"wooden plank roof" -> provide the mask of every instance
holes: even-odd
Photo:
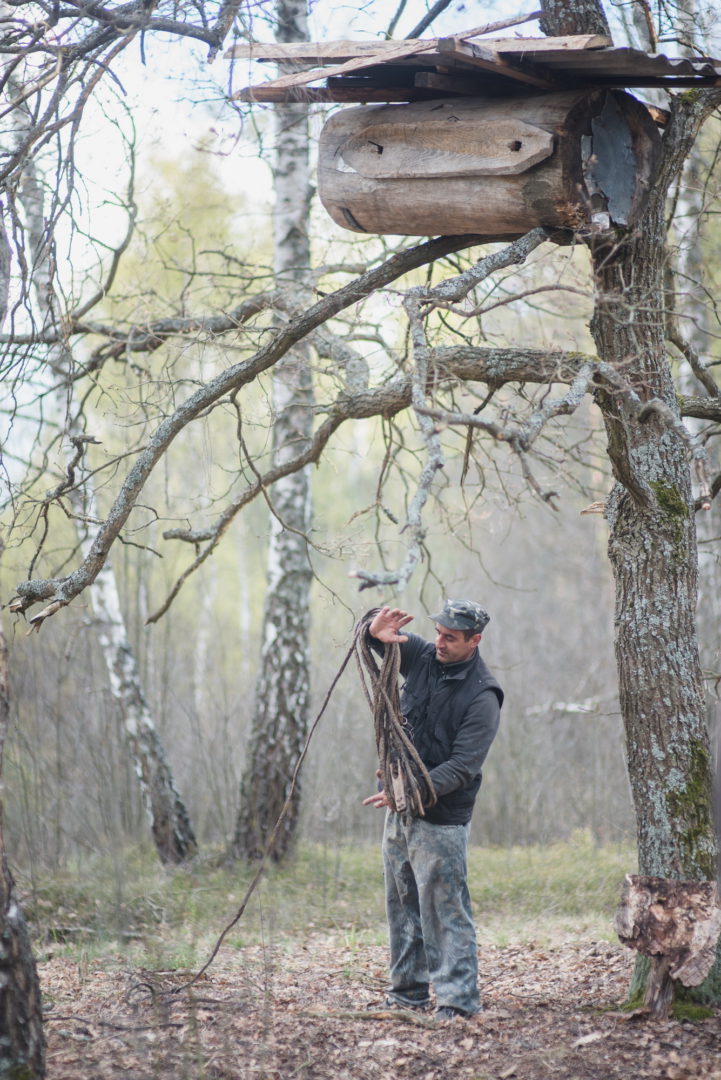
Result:
[[[238,91],[236,99],[263,102],[306,101],[351,102],[420,100],[449,94],[469,95],[506,93],[523,86],[544,89],[574,88],[583,85],[596,86],[680,88],[690,86],[718,85],[721,78],[721,61],[709,57],[673,58],[626,47],[614,47],[608,38],[594,34],[559,38],[477,37],[477,30],[449,37],[395,41],[340,41],[284,44],[254,43],[235,45],[225,57],[274,64],[288,72]]]

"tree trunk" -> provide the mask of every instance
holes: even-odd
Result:
[[[0,1077],[25,1077],[29,1080],[38,1080],[45,1075],[45,1046],[42,1022],[42,1010],[39,983],[28,931],[16,894],[14,881],[7,860],[4,832],[3,771],[4,748],[9,724],[10,701],[9,658],[5,637],[0,628]],[[0,220],[0,330],[7,314],[11,267],[11,249],[5,230]],[[0,553],[4,543],[0,540]]]
[[[307,467],[274,484],[269,494],[274,510],[271,523],[260,671],[256,685],[255,703],[247,763],[241,782],[241,802],[233,844],[233,853],[246,858],[259,858],[286,801],[293,771],[307,733],[309,700],[309,594],[312,575],[305,538],[311,519],[311,479]],[[307,107],[301,104],[277,106],[274,111],[275,161],[274,263],[278,287],[284,288],[304,279],[309,265],[308,217],[311,193],[309,167]],[[312,434],[312,384],[307,351],[302,345],[275,367],[273,378],[273,458],[277,465],[303,451]],[[277,41],[308,40],[305,0],[279,0],[276,7]],[[280,861],[290,850],[295,834],[300,804],[298,787],[275,842],[273,858]]]
[[[608,500],[609,551],[616,587],[616,655],[630,779],[636,816],[640,874],[669,878],[714,880],[717,872],[717,849],[713,821],[711,760],[695,622],[697,575],[697,548],[690,472],[685,443],[676,430],[660,422],[658,412],[643,409],[633,417],[617,404],[611,392],[596,392],[602,410],[616,484]],[[711,96],[678,97],[664,137],[664,151],[645,212],[635,231],[609,233],[591,246],[598,295],[591,327],[600,357],[631,382],[642,402],[657,399],[678,420],[678,406],[665,344],[665,212],[668,187],[679,174],[712,102]],[[603,17],[596,0],[545,0],[542,24],[545,33],[596,32],[592,7]],[[718,962],[701,990],[702,996],[719,996],[721,982]],[[642,990],[648,976],[648,964],[638,964],[630,993]]]
[[[197,851],[197,843],[185,804],[176,790],[171,769],[144,693],[135,656],[128,639],[115,578],[110,562],[106,561],[90,590],[95,618],[99,626],[98,640],[106,663],[111,691],[118,705],[126,742],[138,780],[156,851],[163,864],[178,864],[191,858]],[[93,542],[92,534],[86,534],[81,545],[85,554]]]
[[[713,339],[709,309],[710,302],[704,280],[706,268],[704,246],[707,226],[713,221],[707,210],[707,187],[712,169],[698,140],[690,154],[679,185],[678,201],[674,224],[677,278],[670,300],[674,328],[680,335],[674,342],[687,359],[681,364],[680,385],[682,393],[694,396],[707,392],[694,375],[690,361],[694,352],[702,365],[713,354]],[[697,622],[702,668],[711,673],[718,672],[721,653],[721,555],[717,541],[721,531],[721,506],[717,498],[708,510],[697,515],[697,529],[699,544],[699,569]],[[708,45],[696,9],[697,5],[691,0],[679,14],[683,20],[684,38],[698,56]],[[721,712],[718,695],[710,691],[705,695],[710,729],[717,738],[721,737]],[[709,438],[705,443],[710,477],[721,474],[718,439]],[[685,422],[695,436],[709,430],[708,423],[690,418]],[[721,794],[717,786],[717,830],[721,824],[718,812],[718,801]]]
[[[43,1032],[40,988],[28,930],[17,898],[14,881],[8,865],[4,836],[2,795],[0,793],[0,1077],[34,1080],[45,1076],[45,1045]],[[2,775],[3,750],[9,722],[9,676],[8,651],[4,636],[0,630],[0,779]]]
[[[617,482],[607,503],[610,528],[609,552],[616,584],[616,651],[622,712],[626,731],[629,775],[636,809],[640,874],[669,878],[710,879],[715,876],[715,849],[711,810],[711,764],[695,624],[697,568],[695,522],[686,444],[651,413],[644,422],[622,415],[610,394],[599,395],[608,437],[609,450]],[[675,392],[665,351],[663,297],[665,227],[662,201],[657,199],[638,231],[610,256],[607,250],[596,252],[597,285],[600,297],[592,325],[600,356],[633,382],[641,399],[659,398],[677,415]]]
[[[111,691],[117,703],[127,746],[137,775],[156,850],[163,864],[177,864],[196,854],[197,845],[186,808],[175,788],[171,770],[144,694],[136,660],[128,638],[115,576],[110,562],[106,560],[90,591],[95,618],[99,628],[98,639],[108,672]],[[44,223],[42,186],[39,182],[33,162],[29,160],[23,179],[21,199],[26,214],[32,261],[32,274],[38,311],[44,326],[52,329],[61,322],[55,303],[55,288],[49,242]],[[55,410],[58,429],[71,441],[85,436],[81,415],[74,415],[72,398],[74,361],[70,348],[63,342],[48,348],[47,365],[51,382],[59,386],[48,399]],[[76,519],[83,556],[89,554],[97,529],[89,523],[98,519],[92,480],[87,476],[82,487],[72,485],[66,494]]]

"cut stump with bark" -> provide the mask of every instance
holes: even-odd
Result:
[[[644,1003],[651,1015],[657,1018],[668,1018],[674,995],[674,983],[679,982],[688,987],[700,985],[709,973],[715,960],[716,946],[721,930],[721,910],[717,885],[711,881],[683,881],[640,875],[626,875],[623,896],[615,917],[614,927],[622,943],[650,958],[651,966]]]

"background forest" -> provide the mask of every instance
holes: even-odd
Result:
[[[610,482],[600,452],[602,435],[590,407],[549,435],[544,469],[558,496],[555,511],[542,503],[520,478],[507,452],[488,454],[473,464],[460,488],[458,464],[450,464],[430,515],[425,563],[402,596],[382,594],[417,613],[416,632],[431,634],[430,613],[448,596],[478,596],[493,617],[484,639],[484,656],[508,689],[503,728],[488,763],[483,809],[474,822],[474,840],[494,844],[534,843],[567,838],[577,829],[588,830],[598,843],[632,836],[612,654],[612,593],[605,555],[606,527],[601,516],[580,517],[580,510],[606,494]],[[166,547],[158,559],[156,541],[168,526],[209,515],[234,478],[233,417],[213,416],[187,433],[150,489],[131,541],[112,557],[123,611],[149,702],[199,839],[213,848],[226,844],[235,820],[260,644],[268,524],[266,507],[256,504],[234,522],[213,556],[193,575],[168,613],[152,626],[145,625],[182,569],[185,552]],[[28,638],[23,623],[9,622],[17,723],[7,746],[8,826],[23,860],[51,868],[127,841],[144,842],[147,826],[98,643],[98,626],[89,603],[80,601]],[[419,442],[407,429],[369,419],[340,436],[313,476],[311,655],[314,715],[348,648],[354,622],[379,596],[360,592],[350,572],[373,561],[377,536],[392,562],[398,555],[398,529],[386,514],[402,515],[418,471]],[[204,140],[178,163],[151,159],[144,167],[140,159],[138,223],[107,319],[134,315],[155,297],[182,295],[185,308],[196,310],[211,282],[192,268],[200,248],[237,252],[261,282],[270,275],[261,241],[272,230],[271,208],[258,191],[252,206],[239,208]],[[360,804],[376,769],[372,724],[354,669],[348,669],[314,740],[305,773],[302,836],[342,844],[377,836],[380,821]],[[144,437],[143,404],[166,378],[190,381],[223,361],[212,350],[191,345],[140,370],[114,372],[113,384],[86,407],[88,430],[99,440],[98,465]],[[541,349],[559,329],[540,296],[505,304],[478,324],[487,341],[507,337],[518,317]],[[363,260],[361,252],[317,213],[317,262]],[[38,537],[15,524],[5,552],[3,572],[9,593]],[[261,448],[272,418],[267,385],[256,390],[247,427]],[[75,548],[74,532],[62,523],[41,558],[48,567],[60,566]],[[569,345],[585,338],[583,299],[572,297],[560,323]],[[403,349],[398,313],[380,301],[379,328]],[[49,459],[38,454],[38,469],[64,468],[60,446]],[[31,424],[15,421],[12,447],[34,435]],[[389,447],[394,459],[378,499],[378,480]],[[449,431],[446,436],[454,455],[466,436]],[[248,247],[249,233],[261,243],[260,252]],[[32,493],[24,513],[34,523]],[[512,292],[511,278],[498,291]]]
[[[473,824],[472,843],[491,849],[610,850],[599,890],[632,868],[634,836],[614,642],[614,585],[607,550],[609,524],[601,512],[615,482],[600,408],[589,393],[577,408],[555,408],[567,377],[539,384],[520,378],[512,388],[459,376],[443,387],[444,409],[478,415],[490,402],[499,429],[535,425],[531,453],[506,439],[410,410],[363,407],[363,392],[390,385],[414,367],[414,322],[404,314],[404,291],[462,275],[497,248],[446,251],[410,264],[402,281],[334,312],[276,365],[200,408],[164,447],[93,585],[38,614],[29,613],[18,582],[56,581],[90,558],[131,466],[146,459],[159,435],[196,396],[236,364],[249,362],[303,313],[413,243],[397,237],[360,238],[338,228],[309,189],[321,122],[334,108],[242,106],[230,96],[258,74],[219,56],[209,69],[189,41],[160,44],[156,38],[126,51],[84,104],[80,132],[61,124],[30,157],[37,116],[9,76],[15,122],[3,151],[18,177],[7,187],[7,230],[15,249],[8,290],[2,406],[2,616],[11,658],[11,727],[4,747],[4,839],[30,917],[56,923],[37,899],[63,889],[82,907],[87,880],[109,872],[119,897],[139,863],[162,862],[212,874],[228,857],[241,877],[262,848],[268,825],[251,842],[243,808],[251,803],[258,741],[279,749],[281,781],[261,775],[282,806],[293,762],[349,647],[356,620],[383,600],[416,613],[413,630],[430,635],[429,617],[448,596],[478,599],[491,615],[482,654],[506,690],[503,723],[484,772],[484,786]],[[523,268],[506,264],[467,290],[467,306],[440,303],[427,315],[430,349],[506,347],[583,357],[594,353],[591,259],[585,243],[532,249]],[[360,801],[374,788],[375,750],[367,705],[351,665],[336,687],[312,741],[302,777],[295,843],[298,887],[377,841],[382,821]],[[669,284],[668,305],[681,327],[670,360],[679,395],[698,395],[699,354],[707,370],[718,365],[718,118],[710,119],[669,199],[668,239],[677,284]],[[239,39],[413,36],[430,4],[312,6],[309,26],[297,3],[236,9]],[[721,517],[717,501],[699,518],[699,642],[715,770],[719,736],[718,686],[721,679]],[[345,401],[350,421],[295,473],[308,489],[282,488],[275,473],[288,449],[308,451]],[[504,5],[444,4],[444,32],[505,18]],[[648,48],[645,4],[611,6],[614,35]],[[716,482],[718,418],[686,420]],[[692,25],[701,36],[709,27],[683,8],[685,38],[671,34],[680,13],[659,8],[669,47],[686,49]],[[290,732],[263,719],[263,708],[282,697]],[[283,583],[292,558],[307,588],[304,600]],[[298,668],[298,682],[272,686],[265,670]],[[429,445],[444,456],[431,484],[424,480]],[[421,527],[415,517],[419,490],[428,496]]]

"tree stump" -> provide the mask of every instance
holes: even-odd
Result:
[[[721,910],[717,885],[710,881],[681,881],[648,876],[626,875],[623,896],[614,920],[614,927],[622,943],[651,958],[651,967],[644,1004],[654,1018],[668,1018],[674,995],[674,983],[678,981],[687,987],[700,985],[708,974],[715,960],[716,945],[721,931]]]

